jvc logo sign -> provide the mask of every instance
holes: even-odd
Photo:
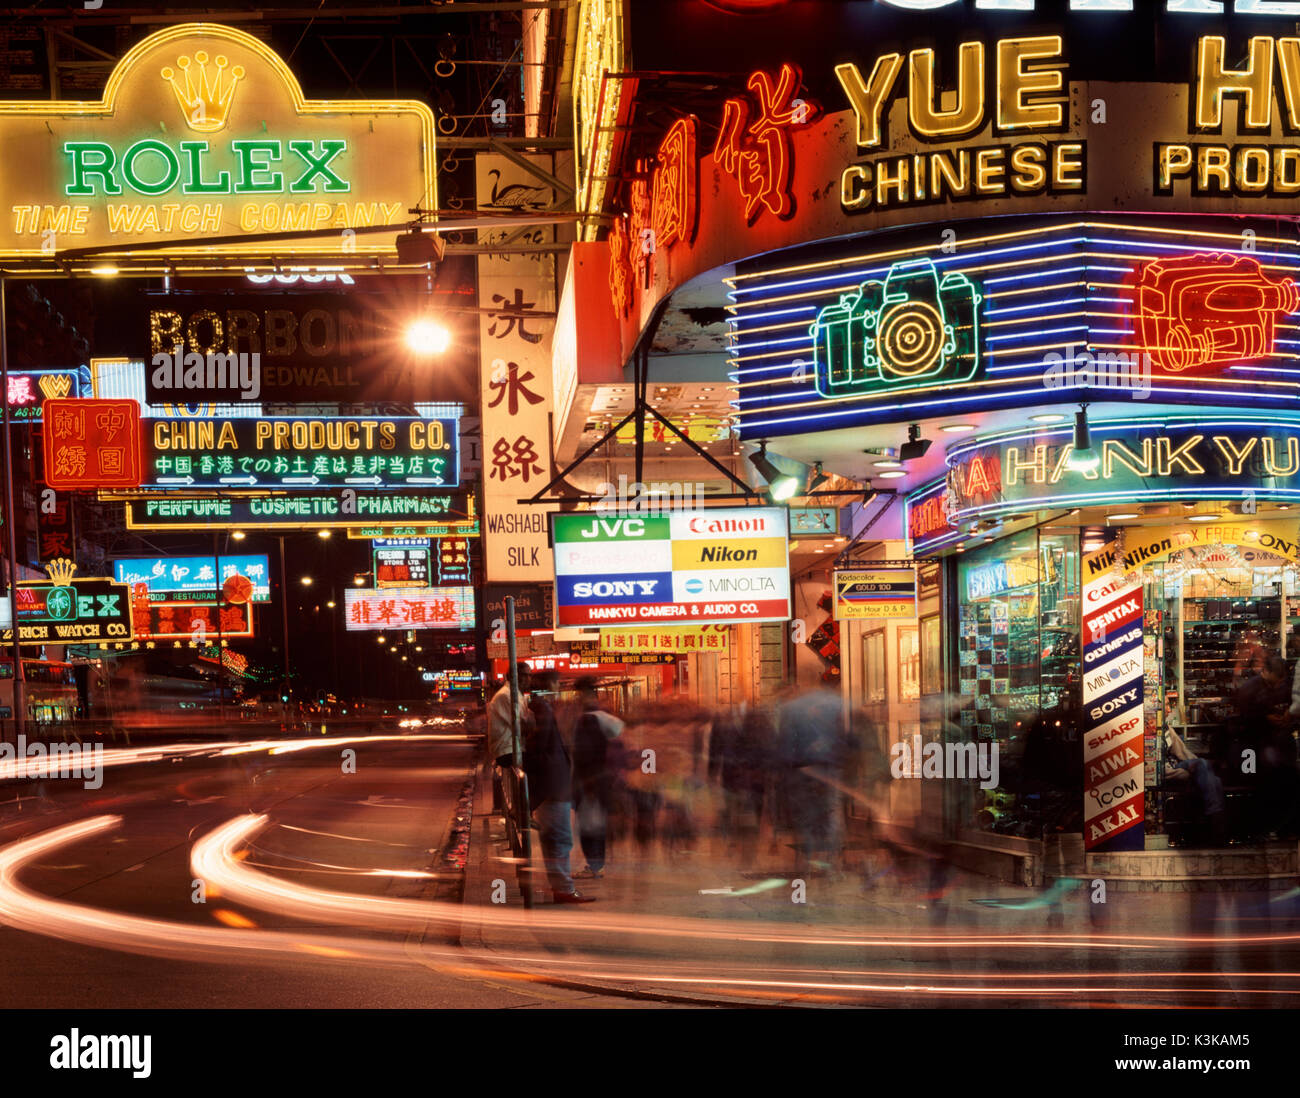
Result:
[[[599,538],[603,536],[612,538],[620,536],[631,538],[645,536],[645,521],[640,519],[616,518],[618,519],[594,519],[589,527],[580,531],[580,536],[584,538]]]

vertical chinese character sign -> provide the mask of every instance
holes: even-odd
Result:
[[[552,582],[552,554],[548,546],[546,508],[518,504],[547,485],[554,473],[550,458],[550,419],[553,403],[551,356],[556,300],[556,253],[540,251],[509,251],[510,246],[542,246],[556,242],[553,226],[503,227],[479,230],[480,245],[502,244],[502,252],[486,252],[478,258],[480,334],[484,502],[485,573],[490,581]],[[493,154],[480,154],[476,162],[477,205],[479,212],[541,213],[556,199],[553,189],[509,159]],[[528,158],[544,172],[553,172],[552,157],[539,155]]]

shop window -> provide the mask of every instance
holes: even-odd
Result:
[[[970,783],[962,791],[967,803],[959,813],[969,827],[1036,838],[1047,828],[1068,826],[1080,809],[1077,717],[1079,641],[1079,552],[1077,536],[1026,531],[964,555],[958,570],[959,595],[958,678],[960,698],[960,739],[997,747],[1001,785],[985,791]]]
[[[886,661],[885,630],[876,630],[865,635],[863,639],[864,694],[863,700],[867,705],[886,702]]]
[[[921,619],[920,624],[921,694],[928,695],[940,693],[943,689],[942,666],[942,639],[941,616],[936,614]]]
[[[899,701],[918,701],[920,696],[920,658],[918,629],[914,626],[901,626],[897,632],[898,649]]]
[[[1300,627],[1296,566],[1285,558],[1248,546],[1212,545],[1187,549],[1143,568],[1144,601],[1146,820],[1148,834],[1162,836],[1158,843],[1179,847],[1258,842],[1296,832],[1295,741],[1288,719]],[[1204,759],[1222,788],[1222,817],[1212,822],[1204,791],[1173,763],[1180,753]]]

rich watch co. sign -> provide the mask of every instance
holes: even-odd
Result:
[[[340,236],[295,244],[294,254],[391,252],[391,237],[358,233],[358,228],[399,222],[411,206],[436,207],[433,116],[425,103],[399,100],[308,101],[284,61],[261,41],[235,29],[213,24],[190,24],[167,29],[142,40],[115,66],[99,102],[23,101],[0,103],[0,134],[8,165],[0,174],[0,256],[33,257],[81,248],[109,248],[114,256],[147,244],[184,237],[194,244],[169,251],[169,257],[207,251],[235,257],[254,254],[250,244],[203,245],[204,238],[335,228]]]

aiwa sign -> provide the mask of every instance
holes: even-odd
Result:
[[[785,621],[790,617],[787,512],[782,508],[731,508],[633,517],[596,513],[555,515],[553,537],[556,576],[556,618],[559,626],[591,625]]]

